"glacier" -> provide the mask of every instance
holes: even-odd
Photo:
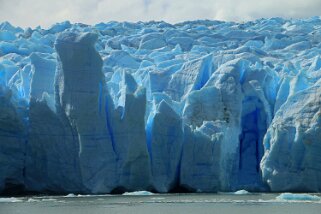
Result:
[[[64,193],[95,194],[145,191],[166,193],[179,191],[200,192],[237,191],[308,192],[321,192],[321,17],[312,17],[307,19],[285,19],[279,18],[261,19],[242,23],[206,20],[190,21],[174,24],[163,22],[110,22],[93,25],[66,22],[58,23],[47,29],[39,27],[22,29],[6,22],[0,23],[0,194],[14,194],[30,192],[43,193]]]

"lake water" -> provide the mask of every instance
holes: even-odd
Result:
[[[218,213],[223,214],[244,214],[263,214],[267,213],[272,214],[283,214],[287,213],[294,214],[321,214],[321,200],[281,200],[277,198],[278,194],[245,194],[239,195],[223,193],[221,194],[159,194],[139,193],[130,195],[108,195],[86,196],[77,196],[71,194],[67,196],[55,196],[7,198],[0,198],[0,214],[97,214],[106,213],[111,214],[115,213],[124,214],[147,214],[162,213],[177,214],[181,213],[188,214],[214,214]]]

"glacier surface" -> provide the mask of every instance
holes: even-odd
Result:
[[[302,191],[317,192],[321,190],[321,17],[313,17],[308,19],[291,19],[271,18],[242,23],[203,20],[171,24],[163,22],[116,22],[100,23],[92,26],[78,23],[62,22],[44,30],[40,27],[23,29],[4,22],[0,24],[0,193],[38,192],[55,193],[103,193],[145,191],[161,192],[180,191],[208,192],[245,190],[250,191]]]

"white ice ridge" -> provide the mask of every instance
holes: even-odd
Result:
[[[0,193],[14,193],[26,191],[85,194],[99,194],[144,191],[158,192],[183,191],[211,192],[244,190],[251,191],[321,192],[321,17],[313,17],[308,19],[291,19],[271,18],[242,23],[215,21],[191,21],[173,25],[163,22],[116,22],[100,23],[92,26],[67,22],[55,24],[50,29],[34,28],[21,29],[6,22],[0,24]]]

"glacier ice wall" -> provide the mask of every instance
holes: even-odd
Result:
[[[116,22],[100,23],[93,26],[63,22],[46,29],[40,27],[23,29],[6,22],[0,24],[0,193],[7,194],[24,192],[85,193],[104,193],[143,190],[162,192],[181,191],[215,192],[242,189],[253,191],[321,191],[321,88],[321,17],[287,20],[279,18],[264,19],[243,23],[215,21],[196,21],[179,23],[174,25],[163,22]]]

